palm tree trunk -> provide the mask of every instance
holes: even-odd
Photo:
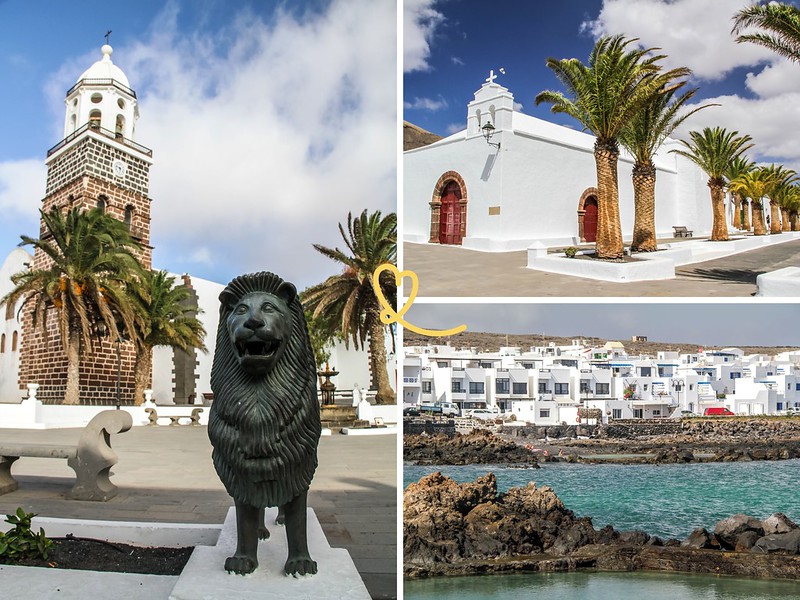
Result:
[[[798,218],[800,215],[800,213],[794,212],[793,211],[790,215],[791,231],[797,231],[798,229]]]
[[[752,227],[750,221],[750,203],[748,199],[742,196],[742,210],[743,214],[742,229],[745,231],[750,231]]]
[[[733,192],[732,195],[734,206],[733,227],[736,229],[742,229],[741,211],[742,201],[741,195],[737,192]]]
[[[374,383],[377,389],[376,404],[396,404],[396,399],[395,393],[390,384],[387,366],[387,359],[385,345],[385,329],[379,318],[379,308],[367,311],[366,317],[369,337],[370,370],[372,374]]]
[[[79,333],[71,330],[69,333],[66,356],[67,358],[67,370],[66,387],[64,400],[64,404],[69,405],[78,405],[80,402],[79,393],[80,387],[79,383],[80,375],[80,342]]]
[[[770,216],[771,220],[770,225],[770,234],[777,234],[781,232],[780,217],[778,205],[770,199]]]
[[[713,220],[711,241],[725,241],[729,240],[724,204],[724,182],[709,179],[708,184],[711,194]]]
[[[151,347],[137,347],[134,365],[134,405],[141,405],[144,400],[144,390],[149,387],[151,379],[152,353],[153,351]]]
[[[788,209],[781,207],[780,212],[781,212],[782,226],[782,231],[790,231],[791,229],[790,222],[789,213]]]
[[[760,199],[753,199],[751,203],[753,219],[753,232],[755,236],[759,236],[766,235],[767,232],[764,220],[762,203]]]
[[[624,251],[620,222],[617,165],[619,151],[613,148],[601,147],[596,142],[594,153],[596,164],[598,187],[598,219],[596,245],[596,257],[606,259],[617,259],[622,258]]]
[[[655,219],[655,195],[656,169],[652,163],[644,165],[638,163],[633,166],[632,178],[634,191],[635,215],[631,251],[648,252],[657,250]]]

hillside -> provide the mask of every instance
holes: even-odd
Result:
[[[408,346],[434,344],[449,344],[456,348],[476,348],[482,351],[497,352],[501,346],[519,347],[525,350],[532,346],[542,346],[552,342],[556,345],[570,345],[574,339],[585,339],[589,345],[602,346],[608,341],[620,341],[629,355],[646,354],[654,355],[659,351],[679,351],[685,353],[695,351],[701,347],[705,350],[722,348],[709,348],[695,342],[670,343],[657,341],[635,342],[624,339],[609,340],[576,334],[569,336],[558,336],[543,334],[503,334],[468,331],[451,337],[441,338],[423,336],[404,329],[404,345]],[[736,345],[747,354],[754,354],[758,353],[772,355],[798,348],[786,346],[775,347]]]
[[[427,131],[409,122],[403,121],[403,150],[405,151],[425,146],[433,143],[443,138],[433,133]]]

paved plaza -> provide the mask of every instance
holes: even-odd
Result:
[[[0,514],[8,514],[20,507],[43,516],[121,521],[221,524],[232,502],[218,478],[211,462],[211,448],[205,426],[149,427],[144,426],[112,437],[112,444],[121,459],[112,471],[112,480],[120,489],[119,495],[107,502],[68,501],[65,496],[74,482],[74,473],[63,459],[19,458],[12,470],[20,485],[18,490],[0,496]],[[309,503],[314,510],[332,547],[347,548],[372,598],[396,598],[397,592],[397,435],[363,436],[333,435],[321,438],[318,453],[320,463],[311,487]],[[81,431],[74,429],[29,430],[0,429],[0,442],[75,443]]]
[[[614,283],[527,269],[527,251],[501,252],[481,252],[454,246],[407,243],[403,245],[403,268],[414,271],[419,277],[419,297],[596,297],[749,297],[756,293],[756,277],[760,274],[791,266],[800,266],[800,240],[794,240],[713,260],[677,267],[675,279],[642,282]]]

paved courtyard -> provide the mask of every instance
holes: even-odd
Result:
[[[9,514],[21,506],[27,511],[51,517],[128,521],[221,524],[232,502],[218,478],[211,462],[211,448],[205,427],[138,427],[112,438],[112,444],[121,459],[112,471],[112,480],[120,489],[118,496],[105,503],[66,500],[65,495],[74,482],[74,474],[65,460],[20,458],[11,470],[20,482],[19,490],[0,496],[0,514]],[[373,598],[395,598],[397,594],[397,435],[365,436],[335,435],[321,438],[318,453],[320,464],[311,487],[309,502],[314,509],[331,546],[347,549]],[[0,429],[0,442],[76,443],[79,429],[32,430]]]
[[[434,244],[404,243],[403,269],[415,271],[419,279],[419,297],[599,297],[749,297],[756,293],[756,278],[759,274],[790,266],[800,266],[800,239],[726,257],[676,268],[676,278],[667,280],[622,283],[606,282],[527,269],[527,251],[490,253]]]

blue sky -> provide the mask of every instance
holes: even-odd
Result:
[[[153,149],[155,163],[151,169],[152,235],[155,267],[226,283],[232,276],[254,270],[273,270],[303,288],[335,273],[339,267],[313,250],[312,243],[343,247],[336,224],[366,208],[386,213],[396,211],[397,30],[395,0],[308,0],[302,1],[184,0],[123,2],[78,0],[66,3],[43,0],[0,0],[0,76],[5,83],[0,105],[0,208],[4,215],[0,236],[0,257],[17,245],[20,234],[37,235],[39,206],[45,190],[45,152],[63,137],[65,93],[91,64],[99,59],[105,32],[110,29],[114,63],[124,70],[140,101],[135,141]]]
[[[523,113],[580,129],[574,119],[550,113],[550,105],[534,106],[534,98],[542,89],[564,90],[546,63],[547,57],[587,59],[598,36],[616,34],[639,38],[644,47],[660,47],[669,57],[665,63],[667,67],[686,66],[694,71],[690,87],[699,87],[698,102],[717,102],[723,106],[705,109],[689,119],[679,132],[717,125],[752,135],[756,144],[750,155],[756,161],[779,162],[800,171],[800,138],[786,133],[800,131],[800,67],[751,44],[736,44],[730,34],[733,15],[751,0],[565,0],[561,2],[520,2],[512,0],[495,0],[490,5],[472,0],[406,0],[404,15],[404,119],[442,136],[466,128],[466,106],[491,71],[505,68],[496,81],[510,90]]]
[[[800,322],[800,304],[762,304],[755,313],[751,303],[702,303],[637,303],[598,303],[590,305],[573,303],[501,304],[431,304],[415,303],[405,316],[409,322],[420,327],[439,329],[466,324],[468,331],[519,334],[546,334],[556,336],[587,336],[626,341],[633,335],[643,335],[654,341],[681,344],[691,343],[710,346],[764,345],[800,347],[800,329],[785,324]]]

